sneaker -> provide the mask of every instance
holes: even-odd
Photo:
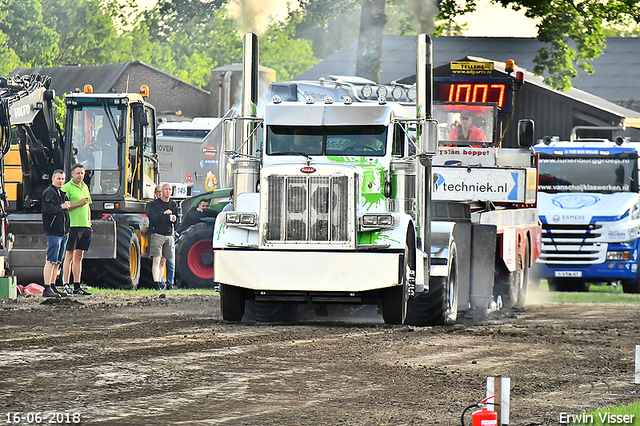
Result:
[[[66,295],[72,295],[73,292],[72,291],[69,285],[70,284],[64,284],[63,289],[64,292],[68,294]]]
[[[61,298],[60,294],[56,293],[51,287],[52,286],[44,286],[43,297],[52,298]]]
[[[154,289],[157,291],[161,291],[165,289],[164,283],[160,282],[155,282],[154,285]]]
[[[172,290],[174,287],[174,285],[170,283],[165,283],[165,289],[168,290]]]
[[[79,289],[74,289],[73,292],[74,295],[79,295],[88,296],[93,294],[87,291],[82,288],[77,288]]]
[[[63,288],[63,291],[60,291],[56,286],[52,284],[50,287],[52,291],[53,291],[59,295],[61,297],[67,297],[68,295],[68,294]]]

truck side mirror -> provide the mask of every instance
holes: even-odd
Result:
[[[524,147],[530,147],[534,145],[535,141],[535,131],[534,121],[530,119],[521,119],[518,123],[518,142],[519,146]]]
[[[430,119],[426,121],[424,129],[425,133],[423,137],[426,138],[424,145],[421,148],[425,154],[434,155],[438,152],[439,138],[439,134],[438,130],[439,128],[438,121]]]

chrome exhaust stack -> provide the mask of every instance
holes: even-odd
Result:
[[[247,33],[243,40],[242,84],[241,99],[241,123],[239,155],[234,159],[232,172],[233,178],[234,193],[233,198],[234,206],[238,206],[235,202],[240,193],[257,192],[261,160],[255,156],[257,145],[255,138],[255,127],[257,112],[259,79],[258,68],[259,70],[258,42],[257,35],[253,33]]]

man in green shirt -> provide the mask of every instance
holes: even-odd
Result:
[[[89,189],[84,181],[85,171],[85,167],[81,164],[76,164],[72,166],[71,175],[72,179],[61,188],[67,195],[71,204],[69,212],[70,220],[70,229],[69,238],[66,247],[66,254],[63,266],[63,282],[66,288],[68,288],[71,276],[71,272],[73,272],[74,284],[73,295],[88,295],[92,294],[81,288],[81,282],[82,262],[84,251],[89,249],[92,234],[90,206],[91,200]]]

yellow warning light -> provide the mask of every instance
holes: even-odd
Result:
[[[140,94],[144,97],[148,97],[149,95],[149,87],[146,85],[142,85],[140,88]]]
[[[92,85],[88,84],[83,87],[84,94],[85,93],[92,93],[94,92],[93,87]]]
[[[510,73],[512,73],[514,70],[515,64],[514,60],[510,59],[506,61],[505,68],[505,72]]]

